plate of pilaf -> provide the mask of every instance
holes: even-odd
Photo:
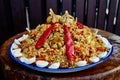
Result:
[[[106,38],[101,35],[97,34],[99,30],[93,31],[87,26],[84,25],[77,20],[77,18],[75,18],[68,13],[68,11],[64,11],[66,12],[61,16],[54,13],[52,9],[50,9],[50,13],[49,11],[50,16],[48,16],[45,23],[40,25],[40,23],[35,29],[29,30],[31,29],[26,28],[27,32],[27,34],[24,34],[18,38],[14,39],[9,48],[9,54],[12,59],[18,63],[24,66],[34,70],[51,73],[67,73],[79,71],[87,69],[105,61],[106,60],[111,56],[113,51],[113,47],[111,43]]]

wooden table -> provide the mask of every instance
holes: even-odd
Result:
[[[2,65],[3,74],[5,75],[6,80],[36,80],[120,80],[120,37],[114,34],[101,30],[99,30],[99,34],[100,34],[105,37],[109,39],[112,43],[114,47],[114,51],[112,55],[109,59],[102,63],[98,64],[98,65],[88,69],[82,71],[70,73],[56,74],[52,73],[48,73],[40,72],[33,70],[27,68],[17,63],[11,59],[8,53],[8,50],[9,46],[14,39],[22,35],[25,32],[16,35],[7,40],[1,47],[0,58]]]

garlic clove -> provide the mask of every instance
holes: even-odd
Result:
[[[13,44],[13,49],[17,49],[18,47],[18,45],[14,43]]]
[[[12,54],[14,57],[18,57],[22,56],[21,49],[14,49],[13,51],[12,49]]]
[[[51,64],[48,68],[52,69],[56,69],[59,68],[60,64],[58,61],[57,63],[55,63]]]
[[[104,52],[98,55],[99,58],[103,58],[107,56],[107,51]]]
[[[49,63],[49,62],[41,60],[37,60],[39,61],[36,61],[36,65],[39,67],[46,67]]]
[[[93,57],[89,58],[90,61],[94,63],[99,61],[100,59],[101,58],[94,56],[96,57]]]
[[[100,36],[102,35],[97,35],[97,37],[101,38],[103,42],[104,43],[106,48],[112,48],[112,46],[108,40],[104,37]]]
[[[77,66],[83,66],[87,65],[87,61],[84,60],[82,61],[77,62]]]
[[[20,57],[20,61],[26,63],[27,64],[31,64],[35,62],[36,61],[36,57],[28,58],[24,57]]]
[[[21,44],[19,40],[17,39],[14,40],[15,44],[20,45]]]
[[[28,34],[25,34],[17,40],[21,41],[20,42],[24,40],[28,37]]]

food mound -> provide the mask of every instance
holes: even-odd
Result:
[[[50,8],[50,16],[48,16],[46,23],[39,25],[36,28],[32,30],[26,29],[28,30],[28,34],[23,35],[22,37],[14,40],[13,53],[14,57],[17,57],[20,61],[25,63],[28,64],[35,65],[39,67],[45,67],[54,69],[61,68],[71,68],[88,65],[92,63],[98,62],[101,59],[107,56],[109,51],[112,46],[107,39],[96,33],[86,26],[76,20],[78,19],[73,17],[66,11],[64,15],[60,16],[61,15],[56,15]]]

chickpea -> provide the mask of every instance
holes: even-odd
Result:
[[[58,47],[61,48],[62,47],[62,43],[58,42]]]
[[[52,47],[52,48],[57,49],[58,48],[57,44],[53,44]]]

